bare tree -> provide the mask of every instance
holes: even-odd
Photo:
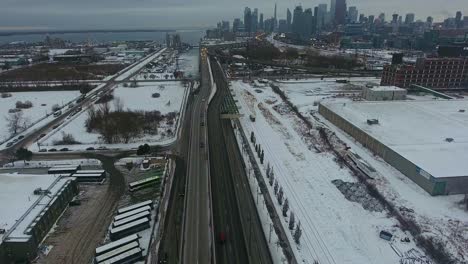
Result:
[[[9,131],[11,135],[15,135],[27,127],[28,120],[24,116],[23,112],[22,111],[18,111],[18,112],[11,113],[7,116],[5,118],[7,122],[7,126]]]
[[[119,97],[115,97],[113,102],[114,106],[114,111],[117,112],[123,112],[124,108],[124,104],[121,98]]]

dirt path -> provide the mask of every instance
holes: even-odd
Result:
[[[107,181],[104,185],[86,185],[80,186],[82,203],[80,206],[69,208],[58,223],[56,231],[45,241],[44,245],[53,245],[53,247],[47,256],[41,256],[36,263],[53,264],[60,264],[65,263],[76,264],[89,263],[93,257],[95,249],[102,241],[106,233],[114,211],[119,200],[125,189],[125,180],[122,175],[114,166],[115,158],[99,156],[97,158],[103,163],[103,167],[110,175]]]

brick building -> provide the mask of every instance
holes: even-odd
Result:
[[[381,83],[381,85],[391,85],[403,88],[408,88],[413,84],[420,85],[429,88],[456,88],[467,87],[468,83],[468,57],[445,58],[436,57],[434,58],[419,58],[416,62],[416,64],[396,64],[384,66]]]

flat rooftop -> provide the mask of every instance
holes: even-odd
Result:
[[[468,176],[468,100],[431,100],[429,101],[386,101],[372,102],[322,103],[326,107],[379,141],[392,149],[436,178]],[[366,124],[368,119],[378,119],[379,124],[373,125]],[[453,142],[447,142],[446,138],[452,138]]]
[[[377,91],[406,91],[406,89],[401,88],[394,86],[377,86],[370,88],[370,90]]]
[[[40,175],[8,173],[9,174],[0,174],[0,185],[2,189],[0,192],[0,229],[5,229],[7,233],[0,235],[0,245],[5,239],[12,240],[27,240],[30,236],[24,233],[29,228],[31,223],[38,217],[68,182],[74,178],[68,177],[63,177],[59,175],[41,174]],[[38,188],[51,191],[50,195],[34,195],[34,190]]]

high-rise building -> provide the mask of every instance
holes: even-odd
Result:
[[[370,15],[368,18],[368,23],[370,24],[374,24],[375,16],[374,15]]]
[[[325,4],[319,4],[318,7],[316,15],[316,28],[317,32],[319,32],[323,29],[326,24],[327,14],[327,5]]]
[[[239,18],[235,18],[237,19],[234,19],[233,24],[233,31],[234,33],[239,32],[240,32],[241,28],[241,20]]]
[[[426,20],[426,23],[429,25],[427,26],[432,26],[433,21],[433,17],[429,16],[428,16]]]
[[[356,23],[358,18],[358,11],[356,6],[350,6],[348,12],[348,16],[350,24],[351,23]]]
[[[254,12],[252,13],[251,20],[251,24],[252,32],[256,33],[258,28],[258,8],[254,8]]]
[[[393,14],[392,17],[392,24],[397,24],[398,22],[398,14]]]
[[[303,11],[302,6],[296,6],[293,13],[292,32],[300,36],[302,31],[302,28],[304,24],[303,19]]]
[[[345,24],[346,20],[346,16],[347,10],[346,0],[336,0],[335,9],[335,23],[339,25]]]
[[[264,29],[264,18],[263,13],[260,13],[258,28],[258,29],[263,31]]]
[[[224,31],[230,31],[230,25],[229,21],[222,21],[221,26],[221,30]]]
[[[455,21],[457,29],[458,28],[462,28],[463,26],[462,16],[462,12],[461,11],[457,11],[456,14]]]
[[[249,32],[248,33],[252,32],[252,24],[251,20],[252,15],[251,10],[249,7],[246,7],[244,11],[244,24],[245,32]]]
[[[277,29],[278,24],[277,15],[277,5],[275,2],[274,13],[274,18],[273,27],[273,31],[276,31]]]
[[[305,40],[309,40],[313,30],[312,28],[313,24],[312,19],[313,21],[313,13],[311,8],[309,8],[305,10],[303,16],[304,21],[304,25],[302,35],[301,37]],[[327,13],[326,4],[325,6],[325,14],[324,12],[325,16]]]
[[[330,20],[333,21],[335,20],[335,16],[336,4],[336,0],[331,0],[330,7]]]
[[[381,23],[385,23],[385,13],[380,13],[378,17]]]
[[[290,10],[288,7],[286,17],[287,28],[287,32],[290,32],[292,30],[291,25],[292,19],[292,15]]]
[[[288,29],[287,20],[283,19],[280,19],[278,22],[278,32],[283,33],[287,33],[288,31]]]
[[[413,13],[409,13],[407,14],[406,15],[405,20],[405,24],[410,24],[414,23],[415,19],[415,14]]]

